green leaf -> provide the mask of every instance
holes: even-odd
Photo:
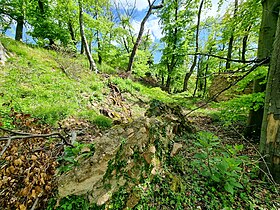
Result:
[[[221,181],[219,177],[214,174],[211,176],[211,179],[216,182],[220,182]]]
[[[227,181],[224,187],[226,191],[232,194],[234,193],[234,191],[233,186],[229,183]]]
[[[227,170],[229,166],[227,162],[225,161],[223,161],[217,164],[217,168],[223,173],[225,173]]]
[[[243,189],[243,187],[239,182],[235,181],[231,181],[230,184],[235,187],[242,189]]]
[[[201,159],[206,159],[207,157],[208,156],[204,153],[198,153],[194,155],[194,158]]]

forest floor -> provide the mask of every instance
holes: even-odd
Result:
[[[3,45],[14,54],[5,67],[0,70],[0,99],[0,149],[1,153],[0,162],[0,209],[82,209],[105,209],[105,207],[92,207],[84,197],[69,197],[59,202],[55,196],[57,187],[56,178],[60,173],[66,173],[74,167],[78,157],[88,158],[94,154],[93,140],[107,133],[114,125],[127,124],[132,124],[135,119],[146,117],[144,113],[149,107],[150,101],[159,101],[160,103],[177,105],[187,112],[196,108],[204,101],[200,99],[192,99],[183,94],[170,95],[158,88],[149,86],[136,80],[124,79],[120,77],[119,73],[103,68],[104,72],[96,76],[86,70],[85,60],[81,57],[76,58],[55,52],[34,48],[18,43],[6,38],[2,38]],[[225,122],[221,111],[224,107],[218,108],[210,104],[186,116],[195,128],[195,132],[176,136],[174,142],[182,144],[183,148],[173,157],[167,157],[166,161],[162,167],[167,171],[168,176],[155,178],[147,184],[145,194],[134,209],[280,209],[280,187],[274,183],[269,174],[262,181],[258,176],[259,172],[258,161],[262,159],[258,151],[258,141],[246,139],[243,135],[244,125],[243,115],[236,121],[231,123]],[[106,209],[124,209],[128,194],[124,192],[117,192],[113,197]]]

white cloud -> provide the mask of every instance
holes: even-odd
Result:
[[[116,4],[120,3],[127,8],[132,8],[134,5],[135,3],[135,5],[137,9],[137,10],[141,11],[147,8],[148,6],[148,1],[146,0],[113,0],[111,1],[118,3]]]
[[[155,39],[159,39],[163,37],[162,31],[160,27],[159,21],[160,19],[156,17],[154,17],[149,20],[147,22],[146,26],[147,30],[150,30],[150,32],[154,38]]]
[[[163,35],[161,30],[160,27],[159,21],[160,19],[155,16],[151,16],[149,20],[147,21],[145,25],[145,29],[144,33],[147,33],[149,30],[149,32],[152,36],[151,37],[152,41],[156,41],[154,40],[162,38]],[[133,20],[132,23],[131,22],[135,34],[138,34],[140,27],[140,22]]]

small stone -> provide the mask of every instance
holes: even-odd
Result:
[[[182,144],[178,143],[174,143],[173,148],[170,155],[171,157],[175,156],[178,152],[183,146]]]
[[[140,196],[135,193],[137,192],[134,192],[129,198],[127,202],[126,207],[130,209],[134,208],[138,203],[140,200]]]
[[[153,145],[149,147],[149,152],[151,152],[153,154],[157,153],[156,152],[156,147]]]
[[[134,130],[132,128],[128,128],[127,131],[127,135],[129,136],[134,133]]]
[[[107,193],[105,194],[97,200],[97,205],[101,206],[102,205],[106,203],[110,198],[110,197],[109,193]]]
[[[87,153],[91,151],[89,147],[84,147],[81,149],[81,153]]]

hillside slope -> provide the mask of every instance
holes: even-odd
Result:
[[[259,159],[258,146],[244,138],[241,133],[241,126],[226,127],[216,108],[207,107],[192,115],[185,116],[185,111],[201,105],[205,105],[205,101],[189,100],[184,94],[170,95],[157,87],[150,87],[139,82],[139,78],[127,79],[122,78],[121,73],[104,64],[100,66],[98,75],[89,71],[87,61],[84,56],[73,53],[43,49],[0,36],[0,41],[12,55],[0,70],[0,209],[111,209],[258,209],[280,209],[279,188],[267,173],[267,180],[258,180],[258,163]],[[228,108],[228,115],[238,116]],[[240,111],[239,106],[233,105]]]

